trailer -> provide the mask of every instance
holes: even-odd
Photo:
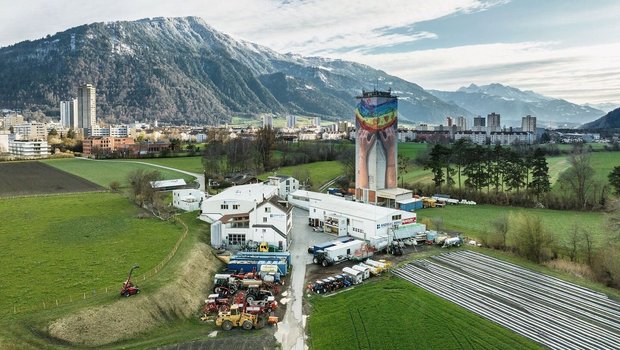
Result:
[[[367,259],[365,262],[365,264],[375,267],[380,272],[386,271],[387,270],[389,266],[385,263],[377,261],[371,259]]]
[[[352,277],[352,280],[353,284],[359,284],[363,282],[363,272],[347,267],[346,267],[342,269],[343,273],[344,273]]]
[[[357,265],[353,265],[351,268],[358,271],[362,272],[363,276],[362,274],[364,280],[369,278],[370,276],[370,268],[366,267],[368,266],[366,265],[363,266],[359,264]]]
[[[372,276],[377,276],[381,274],[382,270],[382,269],[379,268],[374,266],[363,263],[359,263],[358,266],[368,268]]]
[[[245,258],[242,260],[279,260],[283,258],[287,259],[287,264],[291,266],[291,256],[290,252],[238,252],[234,255],[236,256]]]
[[[355,238],[348,236],[343,236],[331,241],[325,242],[314,245],[313,247],[308,249],[309,253],[313,253],[314,255],[314,252],[321,251],[329,247],[331,247],[338,244],[345,243],[355,240]]]
[[[261,271],[262,266],[267,265],[271,265],[276,266],[277,271],[283,276],[287,275],[288,270],[288,266],[285,259],[281,260],[267,260],[263,261],[245,260],[231,259],[226,268],[230,271],[234,271],[238,273],[242,272],[246,273],[254,271]]]
[[[357,256],[355,252],[359,253],[363,250],[362,248],[367,244],[363,241],[359,240],[353,240],[351,241],[330,246],[322,250],[315,250],[313,261],[316,264],[320,264],[324,267],[342,262],[347,260],[354,259],[363,258],[363,256]]]

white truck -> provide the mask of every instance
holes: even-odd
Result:
[[[360,252],[365,244],[365,242],[360,240],[353,240],[348,242],[340,243],[334,245],[314,252],[314,256],[313,261],[315,264],[319,264],[325,267],[355,258],[356,251]]]

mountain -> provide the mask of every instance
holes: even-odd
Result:
[[[596,120],[589,123],[584,124],[579,128],[584,129],[612,129],[610,128],[620,129],[620,108],[618,108],[608,113],[604,116]]]
[[[40,108],[50,114],[57,113],[59,102],[76,95],[78,84],[91,83],[97,87],[98,118],[104,118],[111,122],[151,119],[180,123],[185,122],[219,123],[229,121],[232,115],[256,115],[262,113],[315,115],[335,119],[352,119],[355,102],[354,97],[379,82],[379,88],[391,88],[399,97],[399,116],[406,121],[442,122],[446,115],[472,115],[467,110],[441,100],[417,85],[368,66],[346,61],[278,53],[265,47],[235,39],[214,29],[197,17],[159,18],[83,25],[39,40],[22,42],[0,49],[0,106],[8,108]]]
[[[591,103],[586,103],[585,106],[591,107],[602,111],[606,113],[615,110],[615,109],[620,108],[620,104],[614,103],[595,103],[597,104]]]
[[[520,125],[521,116],[530,115],[537,117],[539,125],[551,123],[562,124],[581,124],[585,121],[592,120],[603,114],[600,110],[586,106],[577,105],[561,99],[557,99],[541,95],[532,91],[525,91],[512,87],[499,84],[494,84],[479,86],[472,84],[467,87],[461,87],[455,92],[428,90],[431,94],[449,103],[453,103],[478,115],[484,116],[492,112],[499,113],[502,117],[502,122],[511,125]]]

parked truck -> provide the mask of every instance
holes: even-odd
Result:
[[[355,258],[355,251],[361,251],[363,246],[367,243],[363,241],[355,239],[344,243],[337,244],[324,248],[325,249],[314,250],[314,256],[313,261],[315,264],[319,264],[325,267]]]

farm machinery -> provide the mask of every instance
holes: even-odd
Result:
[[[123,284],[120,293],[121,296],[129,297],[129,296],[140,293],[140,291],[139,287],[131,282],[131,278],[132,274],[135,269],[139,268],[139,265],[135,264],[129,271],[128,276],[126,280]]]
[[[262,328],[266,325],[267,321],[266,317],[245,312],[235,305],[233,305],[230,310],[219,312],[219,313],[215,321],[216,326],[218,326],[227,331],[232,329],[234,327],[241,327],[245,330],[250,330],[254,328],[258,329]]]

